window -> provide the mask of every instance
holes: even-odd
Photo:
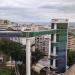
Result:
[[[55,40],[54,39],[54,34],[51,34],[51,41]]]
[[[9,22],[6,20],[4,20],[4,23],[7,24]]]
[[[59,42],[59,34],[57,34],[56,37],[56,41]]]
[[[50,64],[53,65],[53,59],[51,59]]]
[[[59,63],[57,59],[56,62],[56,68],[59,64]]]
[[[58,46],[57,48],[56,46],[56,54],[58,54],[59,50]]]
[[[51,28],[52,29],[54,29],[54,23],[52,23]]]
[[[51,53],[53,53],[53,45],[51,45]]]
[[[67,29],[68,23],[58,23],[57,25],[57,29]]]

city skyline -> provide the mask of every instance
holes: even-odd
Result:
[[[53,18],[65,18],[69,19],[69,20],[74,22],[75,20],[75,7],[74,9],[75,5],[75,1],[73,0],[36,0],[38,1],[34,0],[0,0],[0,19],[8,19],[12,21],[23,22],[48,22]]]

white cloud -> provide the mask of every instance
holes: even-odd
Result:
[[[16,21],[48,21],[52,18],[69,18],[69,19],[74,21],[75,17],[75,7],[74,9],[75,5],[75,1],[73,0],[0,0],[0,18],[4,19],[8,19]]]

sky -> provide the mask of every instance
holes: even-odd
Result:
[[[56,18],[66,18],[70,20],[68,21],[72,21],[75,22],[75,0],[0,0],[0,19],[7,19],[12,21],[21,22],[50,22],[51,19]]]

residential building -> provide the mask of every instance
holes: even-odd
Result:
[[[6,30],[9,26],[10,24],[11,26],[11,22],[8,20],[0,20],[0,30]]]
[[[71,32],[68,36],[68,50],[73,51],[75,51],[75,37]]]
[[[49,41],[51,41],[51,38],[50,37],[52,36],[48,35],[45,35],[41,36],[36,36],[35,39],[35,49],[38,50],[43,53],[47,56],[51,55],[50,54],[49,49]]]

